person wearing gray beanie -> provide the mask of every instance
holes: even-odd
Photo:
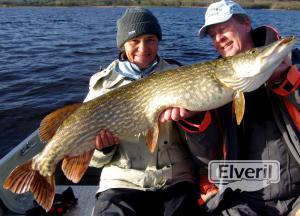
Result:
[[[110,131],[110,128],[99,128],[99,132],[95,136],[95,151],[90,166],[101,169],[99,187],[96,193],[96,200],[92,216],[105,215],[116,215],[120,216],[137,215],[149,216],[158,215],[173,216],[177,215],[188,216],[197,215],[198,206],[197,201],[198,196],[192,161],[182,143],[180,137],[178,125],[173,121],[163,122],[159,120],[159,138],[155,152],[151,153],[147,146],[147,133],[134,134],[130,133],[126,137],[118,137]],[[120,49],[119,57],[112,62],[108,67],[93,75],[90,80],[89,92],[84,101],[89,101],[108,92],[156,73],[176,68],[180,65],[175,61],[170,61],[159,56],[159,41],[162,37],[162,31],[157,19],[149,10],[141,8],[129,8],[117,22],[117,44]],[[181,116],[182,112],[177,112],[178,118],[187,116]],[[133,119],[127,119],[129,125]],[[119,121],[118,114],[114,121]],[[131,98],[127,104],[130,106]],[[136,114],[136,109],[131,111]]]
[[[128,8],[125,12],[123,16],[117,21],[117,45],[120,49],[124,44],[124,43],[131,39],[144,34],[155,34],[158,38],[160,41],[162,38],[162,34],[160,25],[156,17],[147,9],[136,7],[134,8]]]

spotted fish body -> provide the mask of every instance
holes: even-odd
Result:
[[[39,130],[41,139],[48,143],[43,150],[30,161],[16,168],[5,181],[4,188],[9,189],[17,193],[32,192],[37,202],[47,210],[52,206],[55,190],[54,175],[56,164],[63,159],[62,169],[67,178],[75,182],[79,181],[87,168],[95,147],[95,136],[100,129],[106,128],[118,137],[135,135],[143,132],[147,133],[148,148],[153,152],[156,147],[157,140],[159,132],[158,127],[158,117],[163,110],[169,107],[179,107],[194,111],[203,111],[217,108],[233,100],[241,92],[253,91],[266,82],[274,70],[291,50],[296,38],[290,37],[278,41],[268,46],[254,49],[236,56],[182,67],[176,69],[154,74],[148,77],[113,90],[99,97],[85,103],[72,105],[62,108],[48,115],[42,122]],[[23,181],[16,180],[23,177]]]

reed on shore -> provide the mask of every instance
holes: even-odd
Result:
[[[197,0],[0,0],[0,6],[4,7],[27,6],[164,6],[187,7],[206,7],[215,0],[203,0],[205,1]],[[277,9],[296,10],[300,10],[300,0],[288,1],[283,1],[261,0],[237,0],[242,6],[246,8],[261,9]]]

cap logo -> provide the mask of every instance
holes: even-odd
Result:
[[[128,33],[129,37],[130,36],[136,33],[136,31],[134,30],[129,32]]]
[[[206,13],[206,18],[212,17],[219,16],[220,13],[222,13],[223,9],[221,6],[224,6],[222,5],[218,7],[213,7],[209,8],[209,9]]]

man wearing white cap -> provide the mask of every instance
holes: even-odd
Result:
[[[255,191],[237,190],[229,188],[215,192],[213,196],[207,191],[201,191],[205,209],[213,215],[295,215],[300,208],[300,151],[299,147],[300,129],[300,99],[299,95],[300,73],[298,67],[294,64],[300,64],[299,49],[292,51],[292,58],[287,58],[275,71],[266,84],[255,91],[245,95],[246,105],[244,117],[239,127],[233,120],[231,104],[226,105],[214,111],[207,111],[213,114],[217,113],[218,121],[212,121],[203,134],[206,142],[214,144],[221,139],[219,147],[224,150],[223,158],[230,160],[278,161],[280,165],[279,175],[280,181],[261,188]],[[205,23],[199,30],[199,37],[210,36],[214,46],[222,58],[232,56],[250,49],[270,43],[280,37],[273,27],[264,26],[252,30],[251,21],[246,12],[240,5],[233,1],[223,0],[210,4],[205,14]],[[201,155],[201,151],[193,151],[196,158],[202,158],[206,155]],[[210,130],[217,125],[221,128],[218,130]],[[189,142],[193,149],[198,148],[193,143]],[[219,134],[220,139],[216,139]]]
[[[204,37],[208,34],[212,37],[215,47],[222,57],[231,56],[249,49],[253,48],[253,42],[250,34],[251,28],[251,24],[250,20],[245,11],[240,5],[232,1],[223,0],[218,2],[211,4],[208,8],[205,15],[205,22],[204,26],[200,28],[199,33],[200,37]],[[221,44],[218,37],[223,35],[219,34],[226,31],[231,34],[226,37],[231,40],[225,41],[225,37],[221,38],[222,39]],[[219,27],[215,29],[214,27]]]

